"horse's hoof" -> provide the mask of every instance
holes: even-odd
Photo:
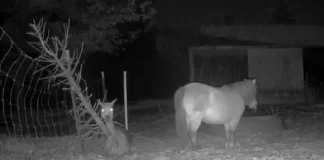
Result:
[[[225,146],[225,148],[229,148],[229,145],[226,141]]]
[[[182,153],[185,151],[185,148],[176,148],[175,150],[176,152],[181,154]]]
[[[234,147],[234,143],[232,142],[230,143],[229,144],[229,148],[230,148]]]
[[[216,150],[221,148],[220,145],[215,144],[214,147],[215,151]]]
[[[235,146],[236,147],[241,147],[241,144],[240,143],[236,143]]]
[[[202,146],[198,144],[193,146],[193,150],[196,151],[202,149]]]
[[[225,146],[225,148],[230,148],[234,147],[234,143],[226,143]]]

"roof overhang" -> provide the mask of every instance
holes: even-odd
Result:
[[[245,41],[256,41],[264,43],[269,43],[287,46],[312,47],[324,47],[324,26],[308,25],[212,25],[210,26],[205,26],[201,28],[201,32],[205,35],[217,38],[218,37],[226,37],[231,39],[235,39]]]

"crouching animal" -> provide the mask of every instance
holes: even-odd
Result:
[[[111,131],[112,132],[114,132],[107,141],[105,145],[105,149],[109,152],[109,154],[117,155],[121,155],[125,153],[130,152],[130,149],[132,140],[131,136],[127,130],[120,124],[118,123],[113,121],[114,117],[114,111],[113,107],[115,102],[116,102],[116,99],[111,102],[107,103],[100,103],[101,109],[101,116],[105,124]]]

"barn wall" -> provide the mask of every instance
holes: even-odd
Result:
[[[281,90],[294,89],[292,90],[299,89],[303,89],[304,85],[303,64],[303,60],[302,49],[296,48],[248,48],[248,60],[249,76],[257,78],[258,88],[263,89],[270,89],[272,90],[277,89]]]
[[[248,71],[247,64],[248,60],[247,55],[247,50],[238,48],[234,49],[220,49],[216,47],[200,47],[196,48],[192,48],[188,50],[192,56],[192,70],[191,72],[192,80],[205,83],[210,84],[214,86],[221,86],[225,84],[243,80],[243,79],[248,77]]]

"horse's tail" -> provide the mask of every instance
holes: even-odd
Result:
[[[185,89],[184,87],[181,87],[175,92],[174,99],[175,115],[176,129],[178,140],[181,147],[184,148],[185,146],[188,142],[189,137],[188,134],[186,118],[186,113],[183,105],[183,101]]]

